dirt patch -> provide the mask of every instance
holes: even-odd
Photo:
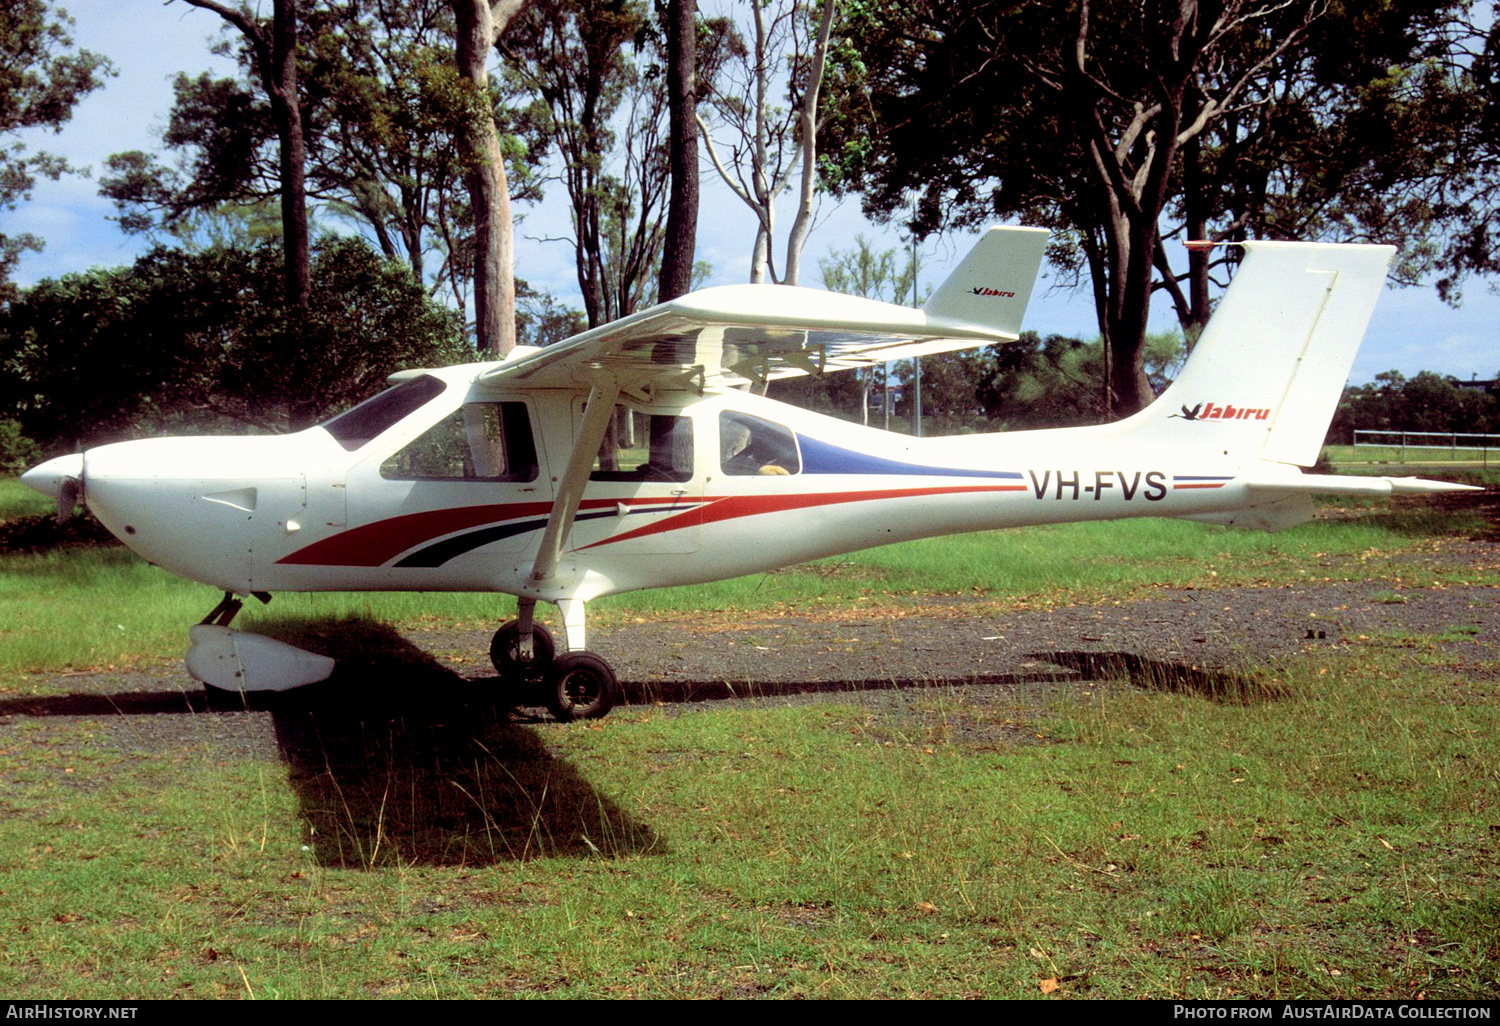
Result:
[[[0,520],[0,553],[25,553],[42,552],[61,547],[113,547],[121,545],[91,513],[84,511],[60,523],[54,513],[26,515]]]

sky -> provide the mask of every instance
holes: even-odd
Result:
[[[21,138],[31,152],[42,149],[67,157],[74,165],[99,170],[108,154],[135,149],[157,151],[172,101],[171,82],[178,72],[233,74],[232,64],[211,54],[211,42],[220,37],[220,19],[209,12],[162,0],[65,0],[64,6],[77,22],[72,31],[77,45],[109,57],[119,74],[81,102],[61,132],[28,133]],[[1500,374],[1500,296],[1482,281],[1470,281],[1458,309],[1442,303],[1430,287],[1390,289],[1382,296],[1349,380],[1359,384],[1393,368],[1410,378],[1424,369],[1465,379]],[[11,212],[0,210],[0,232],[32,232],[46,241],[43,253],[24,255],[16,276],[21,285],[94,267],[126,265],[150,245],[142,238],[125,236],[111,220],[113,205],[97,195],[97,185],[86,177],[68,176],[57,182],[39,182],[30,200]],[[697,257],[712,264],[711,286],[747,281],[754,220],[747,207],[715,180],[714,171],[704,164]],[[540,239],[567,234],[566,202],[556,198],[517,211],[525,215],[517,230],[517,275],[580,307],[570,246]],[[896,230],[867,222],[854,199],[842,203],[824,202],[804,253],[804,284],[817,286],[817,261],[833,250],[848,249],[861,233],[880,249],[904,245]],[[1088,338],[1098,334],[1090,292],[1055,286],[1043,273],[1024,322],[1031,330]],[[967,249],[973,237],[959,236],[926,242],[920,249],[922,287],[935,285]],[[1164,300],[1153,314],[1152,330],[1172,329],[1175,320]],[[791,224],[790,208],[779,223]]]

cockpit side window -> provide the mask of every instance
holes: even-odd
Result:
[[[589,480],[600,481],[658,481],[685,482],[692,478],[694,454],[691,417],[640,413],[621,405],[617,405],[595,461]]]
[[[348,451],[355,451],[405,417],[441,394],[447,388],[444,382],[432,375],[422,375],[390,388],[326,422],[322,426]]]
[[[723,411],[720,416],[719,426],[720,432],[721,464],[725,474],[731,476],[758,476],[798,474],[801,468],[799,451],[793,433],[781,425],[739,411]]]
[[[380,476],[393,480],[447,480],[524,482],[536,480],[539,470],[534,438],[526,405],[522,402],[467,403],[381,463]]]

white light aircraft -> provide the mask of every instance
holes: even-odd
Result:
[[[1016,340],[1048,235],[1037,228],[990,229],[921,310],[795,287],[751,285],[710,288],[639,312],[544,349],[518,348],[502,361],[394,374],[393,387],[319,426],[287,436],[146,439],[107,445],[45,462],[22,477],[69,511],[80,498],[129,548],[171,572],[224,590],[224,599],[193,632],[187,668],[211,690],[282,690],[328,677],[332,660],[228,627],[244,596],[281,591],[403,590],[503,592],[518,596],[518,616],[495,633],[490,655],[506,684],[536,688],[558,719],[602,716],[619,692],[610,665],[585,647],[585,608],[591,599],[628,590],[712,581],[900,540],[1021,525],[1158,515],[1275,531],[1308,519],[1312,493],[1376,494],[1443,491],[1464,486],[1408,479],[1308,475],[1386,276],[1391,247],[1254,242],[1182,373],[1153,406],[1105,426],[915,439],[844,422],[758,396],[747,385]],[[564,624],[560,644],[534,618],[537,602],[556,604]]]

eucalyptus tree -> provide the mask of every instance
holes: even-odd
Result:
[[[455,60],[459,76],[466,85],[470,107],[457,134],[461,150],[473,224],[473,273],[477,347],[501,357],[516,345],[516,293],[511,199],[488,73],[488,62],[499,38],[524,6],[525,0],[450,0],[455,19]]]
[[[275,0],[269,25],[242,1],[238,7],[212,0],[185,0],[189,5],[213,12],[241,34],[250,63],[270,106],[270,122],[275,134],[284,257],[285,304],[296,313],[289,326],[305,320],[311,289],[309,234],[306,203],[306,171],[307,149],[297,71],[298,27],[298,0]]]
[[[594,326],[630,313],[646,299],[657,275],[665,235],[663,217],[669,193],[668,106],[653,24],[647,6],[634,0],[532,0],[500,43],[516,93],[530,99],[527,115],[538,139],[552,152],[549,173],[559,179],[569,201],[577,279],[589,325]]]
[[[793,0],[758,2],[748,5],[748,40],[737,27],[733,30],[715,81],[710,84],[698,123],[711,163],[724,183],[756,215],[757,227],[752,249],[750,281],[799,284],[802,253],[811,226],[818,181],[818,143],[824,75],[833,35],[836,0],[812,6]],[[777,204],[794,180],[798,183],[795,212],[785,240],[785,258],[777,268]]]
[[[1093,293],[1107,362],[1105,410],[1128,414],[1153,398],[1143,363],[1147,320],[1154,291],[1168,290],[1190,339],[1208,315],[1210,275],[1227,254],[1199,248],[1187,261],[1167,243],[1173,238],[1218,241],[1291,235],[1354,239],[1376,234],[1405,243],[1403,271],[1419,273],[1438,208],[1428,200],[1458,137],[1451,121],[1471,91],[1466,76],[1440,67],[1450,42],[1447,27],[1466,5],[1397,0],[1343,6],[1312,0],[1056,0],[1017,5],[995,0],[875,0],[851,10],[841,31],[860,42],[840,69],[840,94],[830,106],[824,177],[835,189],[863,191],[867,210],[882,216],[908,215],[918,234],[1012,217],[1052,227],[1058,235],[1051,256],[1064,273],[1086,277]]]
[[[495,123],[510,197],[521,201],[535,194],[520,129],[494,82],[479,86],[459,71],[456,53],[456,22],[448,0],[326,0],[305,12],[298,55],[299,87],[307,144],[307,194],[320,216],[345,220],[371,239],[383,254],[403,260],[431,289],[445,291],[456,306],[468,304],[474,275],[473,205],[463,185],[466,173],[481,162],[466,158],[462,138],[488,116]],[[222,45],[238,59],[245,73],[231,78],[179,75],[174,84],[175,100],[162,141],[173,160],[138,151],[111,156],[100,190],[117,203],[123,229],[140,232],[178,225],[195,214],[238,204],[252,204],[280,193],[281,179],[270,103],[252,79],[255,58],[249,47],[228,40]]]

